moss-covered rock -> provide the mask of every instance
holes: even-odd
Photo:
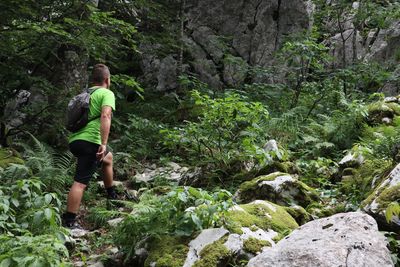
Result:
[[[228,249],[224,244],[226,242],[227,238],[221,238],[221,239],[215,242],[204,247],[204,248],[200,253],[200,259],[194,263],[193,267],[201,267],[222,266],[227,266],[227,262],[228,263],[231,256],[231,252]]]
[[[335,205],[324,205],[321,203],[314,203],[307,208],[307,212],[314,218],[322,218],[331,216],[335,214],[344,212],[346,211],[346,207],[344,203],[339,203]]]
[[[271,246],[271,245],[268,241],[264,240],[257,239],[253,237],[251,237],[243,242],[243,246],[244,250],[253,254],[257,254],[257,253],[262,251],[262,248],[267,246]]]
[[[245,227],[249,228],[255,226],[263,230],[268,230],[270,229],[278,233],[280,237],[282,237],[290,233],[290,232],[298,227],[298,225],[294,218],[286,211],[284,207],[277,205],[267,201],[262,201],[258,200],[251,203],[237,206],[230,210],[227,216],[228,221],[232,221],[232,226],[230,230],[237,233],[241,234],[242,232],[241,228]]]
[[[383,226],[391,229],[396,231],[400,230],[400,220],[398,217],[394,218],[391,222],[387,223],[386,220],[386,210],[391,203],[395,202],[400,200],[400,164],[398,164],[390,173],[386,178],[361,204],[361,208],[368,213],[375,217],[378,222]]]
[[[240,203],[246,203],[258,199],[267,200],[284,206],[299,205],[305,207],[313,202],[318,201],[319,198],[315,190],[311,188],[302,182],[288,174],[279,172],[276,172],[268,175],[261,176],[249,181],[242,183],[235,195],[236,200]]]
[[[145,266],[150,266],[153,264],[158,267],[182,267],[186,259],[189,248],[188,246],[189,240],[184,238],[174,237],[168,236],[164,236],[159,239],[152,241],[149,251],[149,255],[145,262]]]
[[[396,116],[394,115],[400,115],[400,105],[394,102],[388,103],[383,102],[385,101],[379,101],[374,103],[373,103],[368,106],[368,123],[371,125],[375,125],[380,124],[384,122],[382,119],[387,118],[391,120]]]
[[[292,206],[290,207],[285,207],[285,209],[296,221],[299,225],[302,225],[312,220],[312,218],[311,216],[303,207],[299,206]]]
[[[13,150],[4,148],[0,148],[0,168],[4,168],[3,169],[7,167],[11,164],[24,164],[24,162],[18,154],[18,153]]]

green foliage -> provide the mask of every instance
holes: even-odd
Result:
[[[38,178],[44,184],[47,191],[60,193],[64,193],[72,180],[72,173],[75,167],[74,159],[72,154],[69,151],[62,154],[58,154],[53,151],[53,149],[41,142],[31,134],[30,136],[33,142],[33,145],[21,144],[24,149],[24,157],[26,157],[25,166],[29,169],[33,176]]]
[[[66,261],[69,255],[67,248],[63,245],[64,241],[53,235],[46,235],[32,236],[28,235],[13,237],[15,236],[4,235],[0,235],[0,266],[9,267],[14,266],[18,267],[33,266],[41,266],[58,267],[73,266]]]
[[[61,202],[56,194],[44,192],[44,184],[38,180],[33,178],[27,179],[21,179],[29,174],[29,170],[24,165],[13,165],[0,172],[0,182],[1,180],[0,192],[0,266],[67,266],[65,261],[68,256],[68,251],[64,245],[66,233],[60,226],[61,222],[60,215]],[[13,175],[22,175],[22,177]]]
[[[394,126],[389,126],[383,125],[375,127],[370,127],[366,128],[361,138],[361,143],[372,151],[372,155],[377,158],[390,159],[397,160],[398,155],[398,147],[400,143],[400,139],[399,135],[400,133],[400,129],[399,124],[400,120],[397,118]]]
[[[400,215],[400,204],[397,202],[393,202],[389,204],[386,209],[385,214],[387,222],[390,223],[392,220],[394,216],[399,217]]]
[[[282,58],[287,65],[287,74],[291,89],[294,91],[291,106],[292,108],[297,106],[301,94],[305,87],[308,87],[306,82],[320,79],[324,70],[324,66],[329,59],[327,52],[328,48],[321,43],[319,43],[313,38],[309,37],[301,41],[289,41],[284,44],[280,52]],[[316,85],[311,88],[320,89]],[[320,91],[316,90],[314,91],[318,93]]]
[[[40,97],[21,108],[26,115],[19,126],[10,128],[8,135],[20,134],[22,130],[29,130],[37,136],[41,135],[58,146],[65,134],[61,120],[65,116],[59,106],[66,106],[66,100],[70,94],[83,88],[73,88],[83,86],[82,81],[75,81],[76,74],[69,73],[77,67],[85,67],[86,61],[104,62],[117,70],[121,63],[121,59],[135,52],[136,48],[134,37],[136,30],[132,24],[116,18],[114,11],[96,9],[91,2],[70,0],[62,1],[45,0],[38,3],[34,1],[22,1],[8,0],[0,2],[0,15],[2,19],[0,26],[0,56],[2,60],[0,67],[0,84],[2,91],[0,98],[0,119],[2,123],[7,102],[15,98],[22,89]]]
[[[113,140],[112,143],[113,147],[118,151],[129,151],[134,158],[138,159],[149,159],[158,158],[159,156],[160,145],[162,136],[160,135],[160,131],[164,127],[162,123],[158,123],[154,121],[132,114],[129,114],[128,121],[124,123],[117,119],[115,121],[116,125],[115,127],[116,131],[123,134],[118,138]]]
[[[300,154],[311,157],[320,156],[332,156],[339,150],[349,148],[358,137],[360,129],[364,126],[364,121],[368,114],[366,107],[361,101],[353,101],[349,103],[345,100],[343,100],[344,109],[332,111],[330,115],[319,114],[315,120],[311,120],[310,124],[306,125],[303,130],[304,132],[302,138]]]
[[[398,233],[388,232],[383,232],[385,235],[387,239],[389,244],[388,247],[391,253],[391,257],[395,267],[399,267],[400,265],[400,239],[398,235]]]
[[[272,156],[262,149],[268,137],[265,131],[268,120],[268,112],[264,106],[260,103],[248,102],[238,94],[228,93],[225,97],[213,99],[207,95],[202,95],[197,91],[193,91],[192,96],[195,102],[196,109],[199,113],[198,121],[187,121],[183,127],[178,127],[173,129],[161,130],[164,135],[164,144],[174,151],[178,152],[186,158],[188,162],[197,165],[205,165],[210,164],[218,170],[227,171],[232,163],[238,161],[254,160],[262,164],[266,164],[272,160]]]
[[[59,232],[59,225],[61,221],[59,216],[61,203],[56,194],[52,193],[43,193],[43,184],[39,181],[34,179],[13,181],[13,182],[1,180],[6,184],[0,187],[1,203],[1,212],[2,210],[0,225],[1,232],[6,233],[23,232],[28,231],[34,234],[51,233]]]
[[[142,196],[140,203],[132,206],[133,212],[126,216],[124,220],[118,228],[116,236],[116,243],[121,246],[128,258],[133,257],[135,249],[140,243],[149,238],[157,238],[166,234],[171,234],[181,236],[186,236],[190,235],[196,231],[212,227],[221,226],[224,222],[224,217],[227,211],[232,205],[231,194],[224,190],[209,193],[203,190],[190,187],[178,187],[165,195],[160,197],[149,195]]]

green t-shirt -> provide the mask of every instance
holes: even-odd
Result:
[[[101,87],[93,87],[89,89],[92,93],[90,99],[89,116],[89,120],[95,117],[99,117],[92,120],[83,128],[77,132],[71,134],[69,138],[69,143],[70,143],[76,140],[82,140],[94,143],[100,145],[101,143],[100,124],[101,126],[100,119],[101,111],[103,106],[110,106],[115,111],[115,98],[114,94],[111,90]],[[95,92],[92,91],[98,88]]]

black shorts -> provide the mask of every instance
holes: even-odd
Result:
[[[97,168],[102,163],[97,160],[96,154],[100,146],[97,144],[82,140],[77,140],[70,143],[69,146],[70,150],[75,157],[77,157],[77,164],[76,171],[74,179],[77,182],[87,185],[95,172]],[[105,154],[109,153],[107,150]]]

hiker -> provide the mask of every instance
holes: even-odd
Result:
[[[76,218],[81,202],[83,194],[98,166],[101,167],[103,181],[109,199],[116,199],[117,197],[113,183],[113,157],[112,153],[108,151],[107,146],[111,123],[112,115],[112,111],[115,110],[115,97],[113,93],[110,89],[110,72],[108,67],[103,64],[98,64],[93,67],[91,80],[93,85],[88,91],[90,98],[87,124],[82,128],[71,134],[69,138],[69,146],[70,150],[77,159],[77,166],[73,184],[68,195],[67,202],[67,210],[62,217],[64,226],[69,227],[80,227],[76,222]]]

